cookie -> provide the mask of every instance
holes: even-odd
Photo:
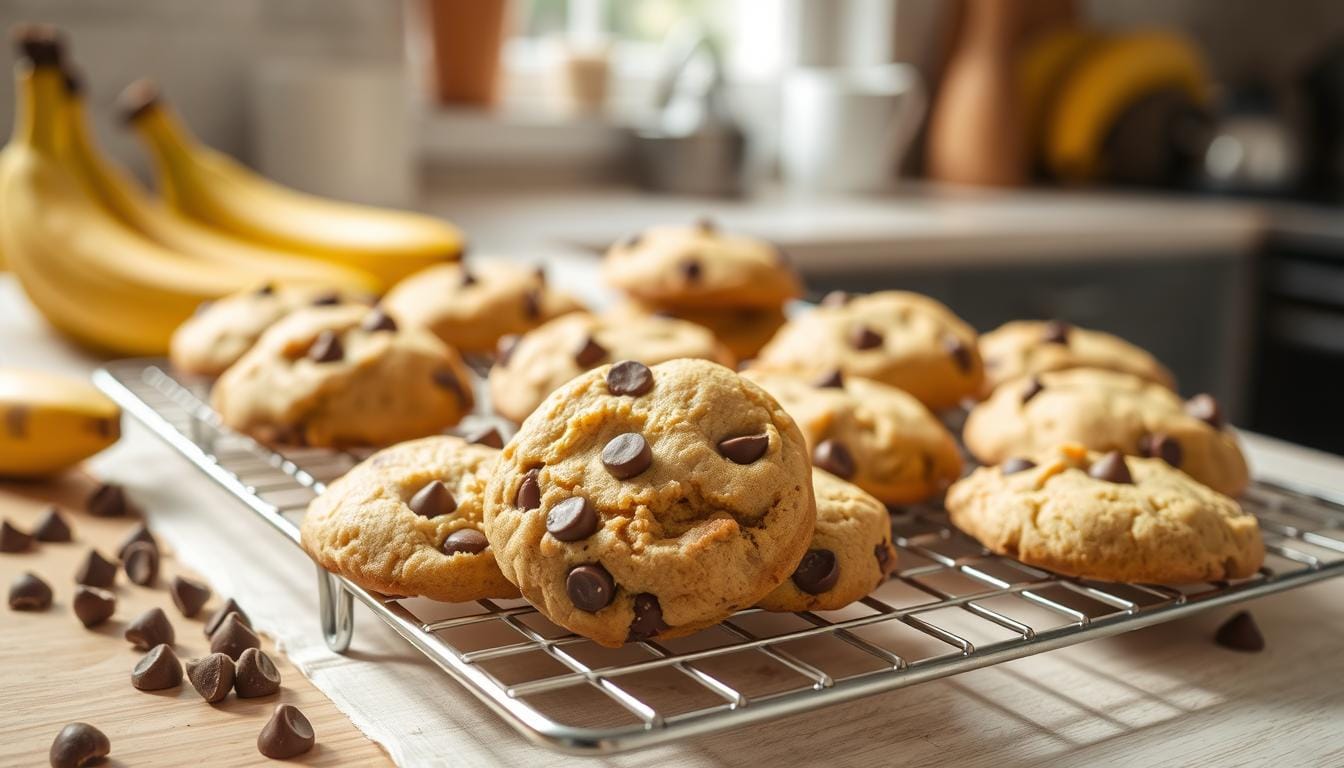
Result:
[[[987,395],[1001,383],[1024,376],[1079,367],[1107,369],[1131,374],[1171,389],[1176,387],[1171,373],[1148,352],[1114,335],[1078,327],[1057,321],[1011,321],[979,337],[979,349],[986,369],[983,395]]]
[[[966,397],[978,393],[984,376],[974,330],[939,302],[918,294],[896,291],[887,291],[850,298],[835,293],[817,308],[789,321],[760,353],[751,366],[764,370],[789,371],[813,380],[839,369],[844,375],[872,379],[904,390],[935,411],[953,407]]]
[[[416,596],[450,602],[517,597],[517,589],[503,577],[483,531],[483,494],[488,474],[498,460],[499,450],[448,436],[435,436],[403,443],[375,453],[333,483],[310,504],[301,524],[302,544],[316,562],[329,571],[345,577],[364,588],[389,595]]]
[[[691,634],[759,601],[792,574],[811,541],[815,517],[812,484],[804,440],[795,423],[764,390],[725,367],[708,361],[680,359],[648,367],[630,360],[588,371],[551,394],[505,447],[486,490],[485,529],[505,575],[531,603],[555,623],[603,645]]]
[[[1201,484],[1158,458],[1124,457],[1117,452],[1099,454],[1071,444],[1029,460],[1014,458],[997,467],[982,467],[949,488],[945,504],[952,523],[997,554],[1013,557],[1024,563],[1068,575],[1110,581],[1174,584],[1251,577],[1262,566],[1264,550],[1256,518],[1242,510],[1233,500]]]
[[[474,259],[469,264],[447,263],[433,266],[409,277],[396,285],[384,299],[383,306],[399,323],[427,328],[447,344],[464,353],[491,353],[500,337],[510,334],[521,334],[555,317],[583,309],[577,299],[547,286],[542,268],[498,259]]]
[[[983,464],[997,464],[1013,456],[1030,456],[1070,441],[1099,452],[1115,450],[1131,456],[1153,456],[1161,458],[1216,491],[1233,497],[1241,494],[1249,483],[1249,471],[1234,434],[1221,423],[1221,418],[1197,411],[1203,397],[1189,406],[1167,388],[1132,375],[1099,369],[1077,368],[1039,374],[1003,383],[989,398],[970,411],[962,436],[970,452]]]
[[[661,307],[694,307],[710,309],[726,307],[777,307],[801,294],[801,282],[782,251],[771,243],[751,237],[723,232],[710,221],[704,220],[691,226],[666,226],[654,227],[614,245],[607,251],[602,267],[603,276],[608,284],[634,298]]]
[[[611,310],[615,314],[647,315],[651,314],[682,319],[709,329],[720,342],[739,360],[745,360],[755,356],[785,322],[785,315],[782,307],[729,307],[714,309],[696,308],[660,307],[630,300]]]
[[[251,291],[241,292],[201,306],[195,315],[177,328],[170,342],[170,360],[175,370],[192,375],[217,376],[244,355],[269,327],[294,310],[306,306],[334,304],[354,301],[365,302],[364,297],[349,296],[330,290],[295,287],[276,287],[268,284]]]
[[[654,316],[591,315],[579,313],[558,318],[513,341],[507,339],[488,377],[493,408],[502,416],[520,423],[554,390],[580,373],[602,364],[626,359],[637,360],[649,365],[677,358],[701,358],[732,366],[733,357],[707,329],[685,321]]]
[[[424,329],[401,328],[379,309],[350,305],[298,309],[272,326],[244,356],[221,376],[212,390],[212,404],[226,425],[267,443],[331,447],[386,444],[434,434],[458,422],[473,407],[472,378],[458,354]]]
[[[836,610],[864,597],[882,583],[896,566],[897,554],[891,542],[891,519],[884,505],[858,487],[815,467],[812,476],[816,508],[816,527],[807,552],[789,578],[757,604],[765,610],[786,612]]]
[[[940,492],[961,475],[962,463],[954,438],[934,415],[915,398],[898,389],[874,381],[834,374],[811,381],[791,374],[748,371],[743,374],[767,390],[797,422],[807,442],[813,464],[851,482],[889,505],[916,503]]]

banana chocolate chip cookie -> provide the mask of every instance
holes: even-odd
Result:
[[[887,291],[850,298],[838,293],[828,296],[821,306],[787,323],[761,351],[752,366],[761,370],[790,371],[807,378],[819,378],[839,369],[843,375],[872,379],[904,390],[935,411],[953,407],[966,397],[980,391],[983,373],[974,330],[938,301],[910,292]]]
[[[518,596],[516,588],[502,576],[482,529],[483,494],[488,474],[498,460],[499,450],[451,436],[436,436],[403,443],[375,453],[332,484],[310,504],[301,526],[303,546],[321,566],[365,588],[390,595],[415,596],[450,602]]]
[[[1170,389],[1174,389],[1174,376],[1148,352],[1114,335],[1078,327],[1059,321],[1011,321],[980,337],[979,350],[985,364],[985,381],[983,394],[987,394],[1003,382],[1024,376],[1079,367],[1099,368],[1132,374]]]
[[[1117,452],[1101,454],[1070,444],[1032,459],[1015,457],[998,466],[982,467],[950,488],[945,503],[952,523],[996,553],[1063,574],[1109,581],[1173,584],[1251,577],[1263,563],[1264,549],[1256,517],[1243,511],[1235,501],[1203,485],[1158,458],[1127,457]]]
[[[884,505],[858,487],[819,469],[813,469],[813,482],[817,515],[815,531],[807,552],[790,578],[759,602],[759,606],[767,610],[789,612],[839,609],[867,595],[883,582],[896,565],[897,553],[891,542],[891,519]]]
[[[402,328],[380,309],[349,305],[301,309],[288,315],[265,332],[254,347],[220,377],[212,391],[212,404],[226,425],[267,443],[315,446],[383,445],[436,433],[458,422],[473,407],[472,378],[457,353],[424,329]]]
[[[887,504],[906,504],[921,501],[941,491],[960,476],[962,464],[954,438],[934,415],[915,398],[898,389],[877,382],[833,372],[812,381],[792,374],[749,371],[743,374],[766,389],[797,422],[806,440],[813,464],[858,486]]]
[[[998,464],[1013,456],[1031,456],[1069,441],[1099,452],[1115,450],[1127,455],[1159,457],[1217,492],[1237,497],[1249,484],[1249,472],[1234,433],[1223,425],[1220,410],[1210,396],[1202,395],[1187,404],[1167,388],[1135,376],[1102,369],[1078,368],[1044,373],[1003,383],[989,398],[970,411],[962,436],[969,450],[983,464]]]
[[[552,393],[506,446],[486,490],[485,529],[505,575],[531,603],[554,622],[608,647],[634,640],[677,637],[721,621],[735,611],[755,604],[794,573],[812,538],[815,516],[812,483],[804,441],[793,421],[764,390],[725,367],[706,361],[679,359],[650,367],[629,360],[591,370]]]

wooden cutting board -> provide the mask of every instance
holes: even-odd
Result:
[[[216,706],[206,703],[185,680],[179,689],[150,693],[138,691],[130,683],[130,670],[142,654],[123,639],[124,626],[149,607],[163,607],[176,631],[176,652],[183,661],[209,653],[202,624],[228,596],[215,595],[196,618],[184,618],[173,604],[167,586],[175,574],[193,575],[161,540],[164,556],[157,585],[150,587],[133,586],[120,571],[116,587],[117,611],[108,623],[86,630],[71,611],[75,572],[91,547],[111,558],[122,540],[139,524],[138,518],[95,518],[82,511],[82,501],[94,484],[93,479],[75,472],[58,482],[30,483],[0,482],[0,516],[29,532],[51,503],[59,503],[76,539],[70,543],[37,543],[25,554],[0,553],[0,578],[7,596],[9,584],[25,570],[35,573],[51,585],[55,599],[50,609],[39,613],[12,611],[6,600],[0,608],[0,766],[46,766],[51,741],[66,723],[83,720],[107,734],[113,747],[107,766],[255,765],[268,762],[256,749],[256,737],[278,703],[293,704],[303,711],[314,727],[318,743],[311,752],[290,762],[314,765],[391,765],[390,760],[377,744],[368,739],[263,636],[263,647],[273,658],[282,675],[282,690],[274,696],[242,700],[231,694]]]

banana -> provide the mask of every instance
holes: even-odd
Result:
[[[159,187],[170,206],[207,225],[259,242],[362,269],[382,279],[385,289],[406,276],[434,264],[459,258],[464,246],[463,234],[450,224],[427,215],[334,201],[301,193],[266,180],[225,155],[196,141],[172,112],[150,82],[138,80],[122,93],[127,119],[154,157]]]
[[[114,403],[85,381],[36,371],[0,368],[0,476],[29,478],[49,475],[72,466],[116,442],[120,435],[120,411]]]

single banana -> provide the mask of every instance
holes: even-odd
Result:
[[[72,466],[116,442],[120,435],[120,410],[115,404],[86,381],[36,371],[0,368],[0,476],[29,478],[49,475]]]
[[[170,206],[204,224],[259,242],[362,269],[382,279],[384,289],[415,272],[436,263],[459,258],[464,246],[463,234],[451,224],[425,214],[397,211],[330,200],[298,192],[267,180],[227,156],[198,142],[165,104],[153,84],[143,80],[129,85],[122,97],[126,118],[154,156],[159,187]]]

